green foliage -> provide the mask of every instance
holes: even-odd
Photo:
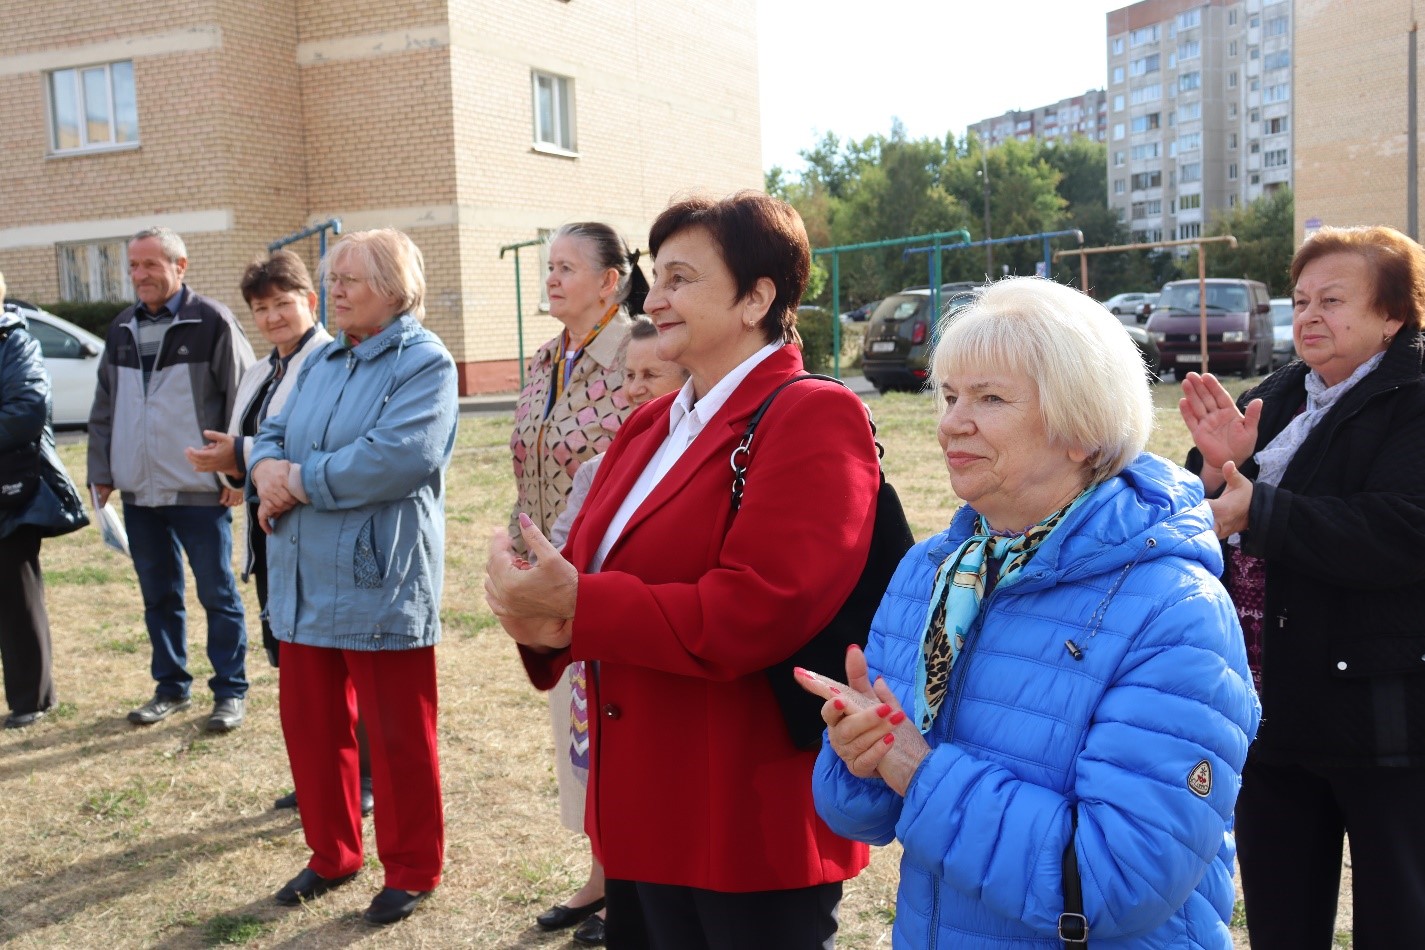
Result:
[[[251,915],[232,916],[228,915],[220,915],[211,919],[204,928],[204,942],[206,946],[234,945],[247,943],[260,937],[266,932],[269,926],[260,919]]]
[[[1273,297],[1288,296],[1291,290],[1290,263],[1294,253],[1294,199],[1290,188],[1281,188],[1248,204],[1214,216],[1209,232],[1213,235],[1232,234],[1239,244],[1235,250],[1222,245],[1207,245],[1206,270],[1208,277],[1232,277],[1259,280],[1267,284]],[[1196,256],[1189,258],[1188,274],[1196,275]]]
[[[825,374],[829,374],[832,368],[833,322],[836,318],[828,311],[820,307],[802,306],[797,315],[796,327],[802,339],[802,350],[804,366],[807,372]]]
[[[101,338],[105,337],[114,317],[132,304],[128,302],[104,301],[78,303],[80,302],[61,301],[56,303],[44,304],[42,308],[93,333]]]

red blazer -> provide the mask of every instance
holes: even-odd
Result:
[[[800,351],[787,345],[753,370],[638,509],[597,574],[580,574],[571,648],[553,654],[522,653],[533,684],[550,689],[570,659],[599,661],[598,677],[590,676],[591,769],[585,826],[610,878],[737,892],[796,888],[848,879],[868,865],[868,848],[833,834],[814,811],[811,778],[816,753],[792,746],[763,670],[791,655],[832,618],[860,575],[871,539],[879,467],[865,408],[856,396],[838,384],[801,382],[780,394],[756,431],[741,510],[732,516],[730,455],[751,415],[777,384],[802,371]],[[668,433],[671,395],[640,408],[620,429],[566,545],[565,554],[581,570],[587,567],[622,501]]]

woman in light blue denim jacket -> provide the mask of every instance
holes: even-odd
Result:
[[[282,646],[280,712],[306,840],[313,853],[309,865],[274,896],[288,906],[316,897],[356,876],[363,859],[354,725],[357,705],[367,710],[378,850],[385,872],[384,886],[364,914],[371,923],[386,924],[408,917],[439,882],[443,860],[443,822],[436,738],[436,666],[444,548],[444,473],[452,455],[458,409],[454,360],[437,337],[422,326],[424,286],[422,254],[406,235],[390,229],[343,236],[321,263],[338,338],[308,360],[285,411],[263,423],[248,465],[262,527],[269,533],[269,621]]]

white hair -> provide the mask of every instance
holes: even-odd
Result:
[[[181,236],[171,229],[163,226],[153,226],[141,230],[133,235],[130,239],[130,243],[149,238],[154,238],[158,240],[161,249],[168,261],[175,264],[180,260],[187,260],[186,246]]]
[[[1152,398],[1142,357],[1119,321],[1099,303],[1071,288],[1038,277],[1016,277],[994,282],[976,293],[972,302],[943,324],[932,358],[932,376],[938,392],[943,381],[952,374],[991,369],[1024,374],[1037,385],[1046,431],[1054,442],[1086,451],[1094,484],[1116,475],[1144,449],[1153,424]]]

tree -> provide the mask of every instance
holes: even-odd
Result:
[[[1267,284],[1273,297],[1288,296],[1291,290],[1290,263],[1294,253],[1294,198],[1290,189],[1282,187],[1248,204],[1214,216],[1209,231],[1211,235],[1231,234],[1236,237],[1238,246],[1235,250],[1222,245],[1210,245],[1207,250],[1206,265],[1207,275],[1213,277],[1232,277],[1259,280]],[[1189,259],[1188,273],[1196,274],[1196,256]]]

